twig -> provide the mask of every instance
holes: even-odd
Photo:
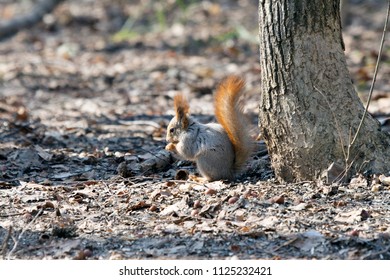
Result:
[[[338,175],[335,179],[339,184],[343,179],[343,178],[347,176],[349,170],[352,166],[357,156],[356,154],[354,161],[353,159],[350,164],[349,162],[351,146],[349,143],[347,151],[345,151],[345,146],[341,132],[341,128],[335,115],[330,103],[327,99],[325,95],[315,86],[313,86],[315,90],[317,90],[322,96],[328,105],[331,112],[334,120],[335,122],[337,132],[340,140],[342,151],[344,156],[345,164],[345,168],[343,172]],[[349,141],[351,137],[349,134]]]
[[[386,17],[380,46],[376,63],[374,74],[369,93],[369,95],[365,109],[359,125],[354,137],[349,146],[350,147],[352,147],[356,140],[362,127],[363,123],[368,111],[368,108],[370,104],[374,87],[375,86],[376,78],[379,69],[380,61],[382,56],[382,52],[386,34],[390,11],[390,0],[388,0],[388,6],[387,13]]]
[[[15,241],[13,248],[12,248],[7,257],[8,260],[10,260],[12,256],[12,255],[16,249],[22,237],[25,232],[35,221],[42,213],[44,208],[40,208],[39,210],[34,217],[28,224],[27,226],[23,228],[21,233],[19,235]]]
[[[196,185],[202,186],[208,189],[209,188],[211,188],[205,183],[200,183],[193,180],[169,180],[166,182],[182,183],[188,183]]]
[[[150,151],[146,151],[149,153],[153,155],[153,157],[147,159],[138,166],[140,166],[140,170],[144,175],[152,170],[161,170],[165,168],[166,166],[170,164],[172,157],[170,153],[168,151],[164,150],[160,150],[160,151],[156,153]]]
[[[26,213],[13,213],[15,214],[10,214],[0,215],[0,218],[4,218],[18,216],[24,215]]]
[[[150,154],[155,158],[157,158],[163,161],[166,161],[169,165],[169,161],[165,158],[162,158],[161,155],[167,156],[165,155],[170,155],[170,153],[164,149],[160,149],[157,153],[153,151],[150,151],[141,147],[139,147],[139,149],[145,152]],[[145,161],[149,160],[150,159],[146,159]]]
[[[273,249],[274,252],[278,251],[278,250],[291,244],[297,241],[298,239],[299,241],[299,237],[297,236],[287,241]]]
[[[345,151],[344,144],[339,125],[336,117],[329,102],[323,93],[314,85],[314,89],[318,91],[324,98],[330,108],[331,112],[336,123],[336,128],[338,132],[344,156],[345,162],[345,175],[341,176],[340,180],[347,175],[348,170],[351,168],[353,161],[349,164],[350,153],[352,147],[355,143],[358,136],[360,132],[365,118],[368,112],[368,108],[370,104],[372,97],[373,90],[375,85],[377,75],[379,68],[380,62],[382,55],[383,47],[385,40],[386,32],[389,18],[390,10],[390,0],[388,0],[388,6],[386,18],[382,35],[382,37],[375,68],[374,74],[370,89],[369,94],[368,100],[362,117],[356,132],[353,138],[349,143],[347,151]]]

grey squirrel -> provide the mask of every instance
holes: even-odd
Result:
[[[217,89],[214,100],[215,113],[218,123],[201,124],[189,114],[189,105],[186,99],[180,94],[174,97],[174,103],[175,115],[170,122],[167,129],[166,141],[170,143],[164,148],[180,158],[191,161],[195,161],[200,174],[208,181],[232,179],[240,172],[243,166],[250,155],[253,148],[253,143],[250,133],[250,127],[243,113],[240,97],[245,83],[242,78],[235,76],[229,76],[221,82]]]

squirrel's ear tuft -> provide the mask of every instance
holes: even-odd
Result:
[[[188,126],[189,121],[188,118],[189,109],[189,105],[187,101],[182,94],[176,94],[174,98],[174,106],[177,120],[180,122],[181,122],[183,128],[186,129]]]

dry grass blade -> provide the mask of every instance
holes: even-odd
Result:
[[[17,238],[12,249],[11,250],[8,254],[7,258],[9,261],[12,257],[12,255],[16,249],[25,232],[36,220],[42,213],[43,212],[43,208],[40,208],[34,217],[27,225],[27,226],[22,229],[22,231]]]
[[[351,148],[355,142],[358,136],[362,126],[365,118],[367,114],[368,110],[372,97],[373,90],[375,85],[376,79],[380,64],[381,56],[382,58],[383,47],[385,40],[386,36],[386,32],[389,18],[390,10],[390,0],[388,0],[388,4],[387,13],[386,17],[383,31],[379,50],[375,68],[374,74],[369,92],[369,94],[366,106],[364,112],[357,130],[354,137],[349,146],[349,148]]]

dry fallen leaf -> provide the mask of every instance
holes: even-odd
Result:
[[[270,203],[284,204],[285,200],[285,196],[283,193],[282,195],[278,195],[271,198],[269,200]]]
[[[383,185],[390,186],[390,176],[388,176],[380,175],[379,178],[380,181]]]
[[[259,222],[259,226],[260,225],[268,229],[276,227],[274,226],[279,223],[279,219],[273,216],[269,216],[271,217],[266,217]]]
[[[370,215],[366,210],[362,209],[357,209],[359,210],[353,210],[346,212],[342,212],[338,214],[335,218],[335,221],[349,224],[353,224],[367,219]]]
[[[168,206],[160,212],[160,215],[163,216],[168,216],[173,214],[174,213],[178,215],[179,216],[187,210],[189,209],[188,200],[188,196],[184,196],[183,199],[176,203],[172,205]]]
[[[290,206],[289,209],[296,211],[300,211],[304,210],[308,207],[308,203],[300,202],[302,203],[300,203],[296,205]]]

